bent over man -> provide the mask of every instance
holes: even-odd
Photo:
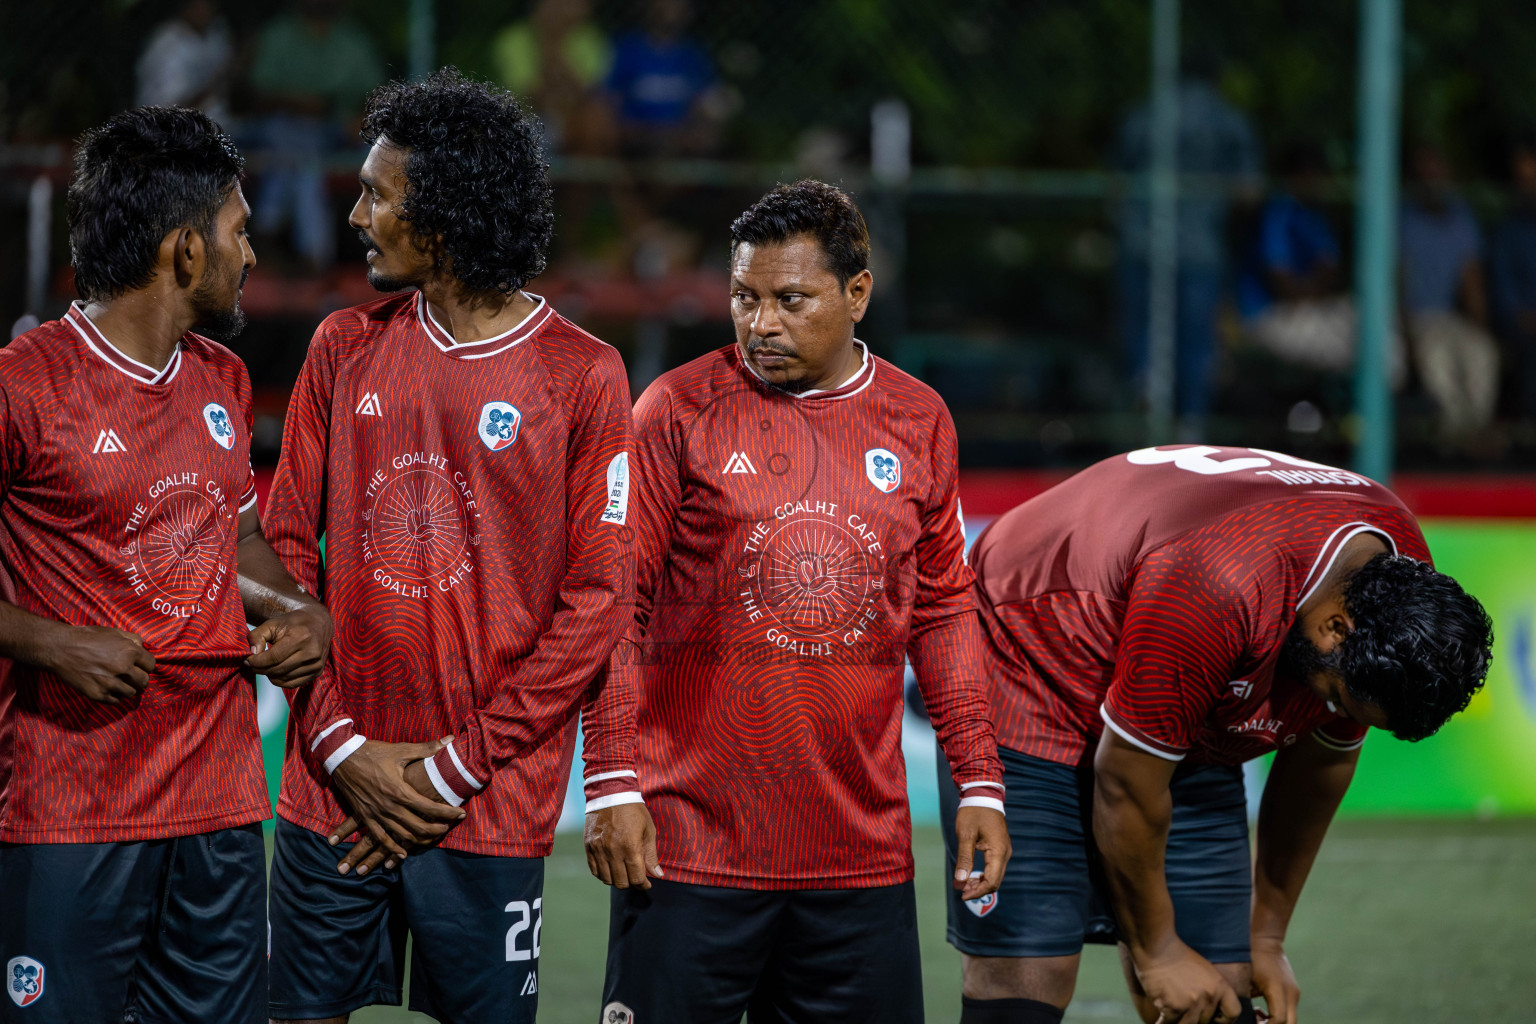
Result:
[[[1208,446],[1148,448],[1103,461],[997,519],[972,548],[1016,853],[994,902],[950,901],[949,938],[964,954],[964,1024],[1057,1024],[1071,997],[1084,936],[1119,936],[1129,985],[1145,1021],[1253,1020],[1250,993],[1264,996],[1272,1021],[1293,1021],[1299,989],[1282,947],[1291,914],[1372,725],[1413,741],[1429,735],[1466,704],[1484,681],[1492,629],[1480,604],[1432,565],[1415,518],[1389,490],[1363,476],[1268,451]],[[1251,871],[1241,762],[1278,750],[1265,787]]]
[[[909,651],[941,741],[965,794],[954,817],[962,848],[955,882],[971,898],[990,892],[1008,854],[1000,771],[978,671],[979,633],[963,549],[953,424],[938,396],[854,339],[872,289],[865,221],[846,193],[808,180],[769,192],[732,225],[732,310],[737,342],[660,377],[637,406],[637,606],[634,629],[615,654],[609,699],[588,727],[589,859],[599,876],[614,883],[603,1020],[713,1024],[739,1020],[920,1021],[922,1012],[909,818],[901,746],[903,660]],[[654,853],[636,839],[650,836],[645,810],[613,791],[636,776],[656,829]],[[970,878],[971,850],[986,850],[990,875]]]

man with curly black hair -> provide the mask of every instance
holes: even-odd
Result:
[[[1263,996],[1272,1022],[1293,1023],[1300,990],[1282,947],[1288,923],[1320,844],[1352,777],[1368,726],[1410,741],[1427,737],[1467,705],[1484,681],[1491,653],[1491,624],[1481,605],[1432,565],[1418,523],[1391,491],[1357,474],[1269,451],[1190,445],[1143,449],[1101,462],[999,518],[972,549],[1015,854],[993,902],[950,900],[949,939],[963,954],[963,1024],[1058,1024],[1071,997],[1083,942],[1119,940],[1131,993],[1145,1021],[1254,1021],[1250,996]],[[1276,751],[1260,807],[1256,858],[1250,866],[1242,761]],[[947,771],[940,770],[941,801],[958,798]]]
[[[272,1018],[341,1021],[363,1004],[400,1002],[405,938],[413,935],[411,1006],[446,1022],[535,1020],[544,865],[565,792],[579,708],[629,618],[632,580],[628,512],[630,407],[625,370],[617,353],[522,289],[544,269],[552,232],[551,192],[537,124],[512,95],[445,69],[419,83],[382,85],[369,98],[362,133],[372,146],[360,172],[361,195],[349,219],[368,245],[369,279],[380,291],[406,290],[331,316],[318,328],[292,399],[267,520],[278,553],[337,616],[337,643],[326,675],[292,707],[272,874]],[[633,772],[604,779],[618,803],[634,788]]]

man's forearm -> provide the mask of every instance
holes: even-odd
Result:
[[[7,602],[0,601],[0,656],[29,666],[47,668],[48,654],[57,646],[59,629],[68,627],[61,623],[35,615]]]
[[[1135,749],[1110,731],[1103,738],[1096,758],[1093,804],[1093,829],[1121,932],[1135,959],[1154,954],[1177,939],[1173,908],[1164,873],[1166,844],[1172,816],[1172,800],[1168,785],[1174,764]]]
[[[241,539],[237,549],[238,586],[247,621],[259,623],[286,613],[320,603],[304,591],[293,579],[263,536],[257,531]]]
[[[1276,757],[1264,789],[1258,821],[1251,930],[1254,936],[1283,941],[1295,906],[1332,819],[1350,783],[1358,758],[1358,750],[1335,751],[1309,738],[1281,751]]]

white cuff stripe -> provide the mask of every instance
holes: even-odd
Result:
[[[584,779],[584,785],[589,785],[618,778],[637,778],[637,773],[633,770],[621,770],[597,774]]]
[[[962,798],[958,804],[959,808],[972,807],[986,807],[1006,816],[1003,800],[991,797],[972,796]]]
[[[429,779],[438,793],[446,802],[455,807],[461,806],[464,801],[448,785],[432,758],[428,758],[423,762]]]
[[[590,813],[614,806],[644,802],[642,794],[637,791],[629,791],[599,798],[587,802],[585,812]]]
[[[483,789],[483,784],[476,779],[466,768],[457,755],[452,742],[446,748],[448,754],[458,772],[475,790]]]
[[[1365,740],[1364,735],[1356,740],[1345,742],[1336,740],[1317,730],[1310,734],[1312,739],[1324,746],[1339,751],[1347,751],[1357,749],[1362,746]]]
[[[1107,726],[1123,739],[1134,746],[1148,753],[1165,760],[1176,762],[1182,761],[1186,755],[1182,753],[1176,755],[1160,750],[1131,734],[1112,719],[1107,710],[1107,705],[1101,705],[1101,716]]]
[[[253,490],[247,500],[239,506],[239,511],[243,512],[256,505],[258,494]]]
[[[1000,789],[1005,789],[1003,783],[990,781],[973,781],[962,785],[958,788],[962,791],[981,786],[994,787]]]
[[[365,736],[355,735],[337,748],[324,762],[324,766],[327,772],[331,773],[348,757],[367,741]]]
[[[348,718],[343,718],[333,723],[321,732],[312,743],[311,748],[312,752],[318,749],[323,740],[334,731],[343,725],[352,723],[354,719]]]

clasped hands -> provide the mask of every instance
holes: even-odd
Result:
[[[329,843],[335,846],[357,831],[362,836],[338,863],[338,873],[365,875],[381,864],[391,870],[413,852],[430,848],[466,816],[463,808],[450,805],[436,790],[426,772],[425,762],[451,742],[452,736],[425,743],[395,743],[367,740],[335,768],[330,781],[350,815],[328,832]]]

